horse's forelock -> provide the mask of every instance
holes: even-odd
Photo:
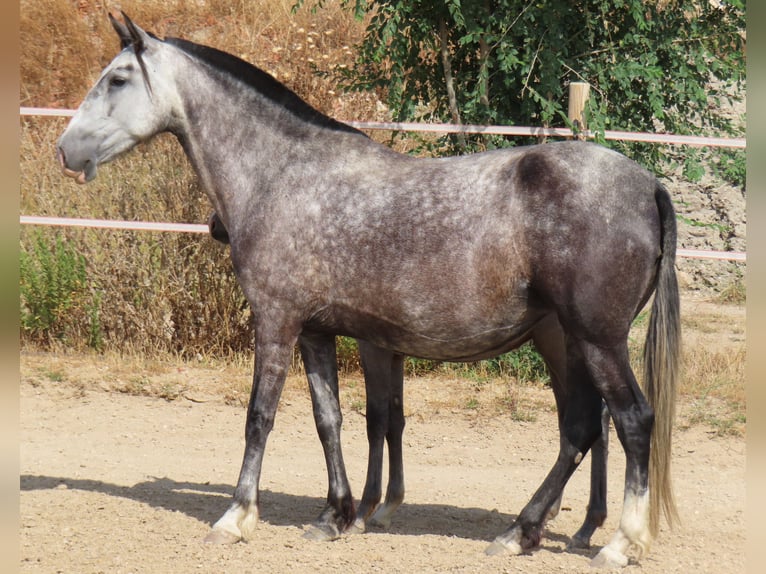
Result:
[[[149,92],[151,96],[152,93],[152,88],[150,80],[146,66],[142,55],[145,50],[145,45],[142,44],[140,48],[134,45],[134,51],[145,82]]]

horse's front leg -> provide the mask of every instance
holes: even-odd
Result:
[[[246,441],[244,457],[232,504],[226,512],[213,526],[205,541],[213,543],[233,543],[250,538],[258,520],[259,514],[259,481],[266,441],[273,426],[276,410],[291,360],[292,352],[297,336],[293,337],[266,338],[265,329],[259,329],[255,351],[256,361],[252,388],[247,413],[245,435]]]
[[[317,520],[305,533],[306,538],[317,540],[330,540],[338,538],[353,522],[355,515],[353,498],[348,480],[342,455],[340,434],[342,418],[339,402],[338,380],[335,339],[332,335],[309,333],[303,333],[298,341],[310,388],[316,427],[323,447],[327,467],[329,486],[326,506]]]

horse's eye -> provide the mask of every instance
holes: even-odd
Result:
[[[115,87],[119,87],[123,86],[126,82],[125,78],[115,76],[110,79],[110,86]]]

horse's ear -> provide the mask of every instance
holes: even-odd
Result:
[[[120,12],[125,23],[124,24],[118,20],[110,13],[108,15],[111,23],[114,29],[117,33],[120,39],[121,44],[121,48],[134,47],[137,53],[143,52],[147,45],[147,40],[151,37],[133,22],[124,12]]]
[[[108,15],[111,23],[114,29],[118,35],[120,39],[122,49],[126,48],[132,44],[132,39],[131,34],[127,27],[115,18],[110,11]]]
[[[135,24],[133,22],[123,11],[122,16],[125,21],[125,24],[130,36],[132,45],[137,53],[141,52],[146,48],[149,37],[147,33]]]

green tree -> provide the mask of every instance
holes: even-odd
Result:
[[[736,134],[740,128],[720,111],[722,100],[744,85],[745,0],[432,0],[342,0],[342,4],[362,15],[369,12],[370,18],[354,67],[344,73],[342,81],[347,89],[379,91],[398,121],[438,121],[473,124],[566,126],[567,88],[570,81],[587,81],[592,89],[586,116],[589,128],[597,132],[607,129],[656,132]],[[453,136],[452,145],[474,149],[508,145],[508,138],[474,136],[472,140]],[[657,146],[634,146],[634,153],[657,153]]]

